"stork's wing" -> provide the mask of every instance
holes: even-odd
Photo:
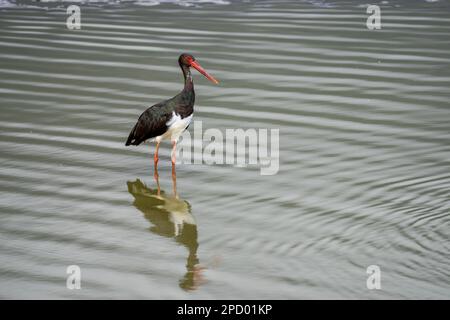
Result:
[[[166,123],[172,118],[172,113],[161,105],[160,103],[149,108],[141,114],[137,122],[131,131],[125,144],[126,146],[131,145],[138,145],[144,141],[151,138],[164,134],[168,130]]]

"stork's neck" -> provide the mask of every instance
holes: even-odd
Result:
[[[192,113],[193,109],[193,106],[195,102],[195,97],[194,86],[192,76],[189,67],[182,64],[180,64],[184,77],[185,82],[184,89],[182,90],[178,96],[180,100],[181,98],[180,104],[186,107],[188,109],[184,111],[186,111],[188,115]],[[182,112],[179,109],[179,113]]]
[[[185,82],[184,89],[186,91],[190,91],[194,89],[194,86],[192,76],[190,70],[190,68],[184,65],[181,65],[181,68],[183,72]]]

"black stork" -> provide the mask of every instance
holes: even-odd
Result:
[[[155,175],[157,174],[158,152],[161,141],[165,139],[170,139],[172,143],[172,152],[171,157],[173,170],[175,165],[176,144],[181,134],[189,125],[192,120],[195,97],[194,86],[190,68],[192,67],[197,70],[213,83],[218,84],[218,81],[206,72],[200,65],[192,55],[184,53],[180,55],[178,62],[183,73],[185,82],[183,90],[178,94],[172,98],[156,104],[150,107],[141,114],[137,122],[131,131],[125,145],[138,145],[147,140],[156,141],[156,147],[154,157],[155,171]]]

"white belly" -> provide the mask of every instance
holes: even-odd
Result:
[[[172,117],[166,124],[168,128],[168,129],[163,135],[155,137],[155,141],[158,142],[165,139],[169,139],[172,141],[177,141],[184,130],[188,127],[192,120],[193,116],[193,114],[187,117],[182,119],[180,115],[173,112]]]

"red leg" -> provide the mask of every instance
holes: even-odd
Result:
[[[176,198],[178,198],[176,180],[176,141],[172,141],[172,146],[173,146],[172,150],[172,154],[171,158],[172,162],[172,173],[173,189],[173,193]]]
[[[173,193],[176,198],[178,198],[177,190],[176,173],[176,169],[174,164],[172,164],[172,175],[173,189]]]
[[[159,177],[158,170],[157,166],[155,166],[154,171],[154,178],[156,182],[157,186],[157,195],[160,196],[160,188]]]
[[[172,141],[172,147],[173,145],[171,157],[173,167],[175,165],[176,161],[176,141]]]
[[[159,160],[158,154],[159,150],[160,142],[157,142],[157,143],[154,156],[154,163],[156,169],[157,165],[157,164]]]

